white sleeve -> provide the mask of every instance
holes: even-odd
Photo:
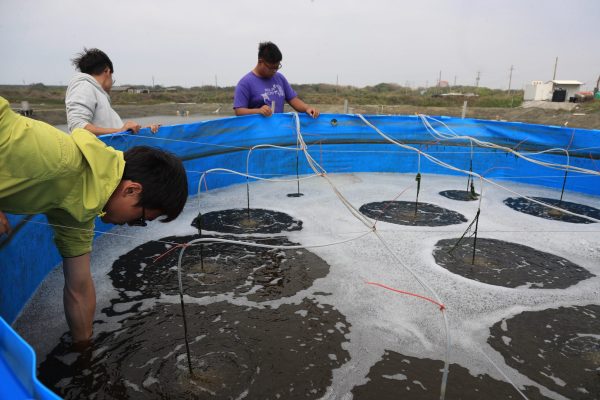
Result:
[[[93,120],[97,104],[95,89],[88,83],[84,82],[76,82],[67,92],[65,102],[66,106],[67,122],[68,128],[70,132],[77,128],[83,128]]]

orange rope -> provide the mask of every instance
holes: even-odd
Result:
[[[174,250],[178,248],[185,247],[189,246],[188,245],[187,243],[182,243],[184,244],[177,244],[177,245],[172,247],[163,253],[157,256],[153,259],[153,263],[155,263],[162,258]]]
[[[439,303],[436,301],[430,298],[417,294],[405,291],[400,290],[387,286],[386,285],[374,282],[365,282],[368,284],[378,286],[389,290],[395,292],[412,296],[426,300],[430,302],[439,306],[441,312],[442,311],[446,309],[446,308],[444,304]]]

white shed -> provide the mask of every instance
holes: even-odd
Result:
[[[580,88],[583,83],[575,80],[553,80],[548,83],[552,83],[552,92],[561,89],[566,90],[566,94],[565,101],[569,101],[569,97],[574,97],[576,92],[580,91]]]
[[[583,83],[575,80],[553,80],[546,82],[541,81],[532,81],[531,84],[526,85],[524,91],[524,101],[551,101],[555,90],[566,90],[564,101],[568,102],[570,97],[574,97],[576,92],[580,91],[580,88]]]
[[[550,100],[552,96],[553,86],[551,82],[544,83],[543,81],[532,81],[531,84],[526,85],[524,91],[524,101],[541,101]]]

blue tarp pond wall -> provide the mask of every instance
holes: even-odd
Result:
[[[155,136],[144,128],[138,135],[120,134],[102,136],[102,140],[121,151],[137,145],[157,146],[168,150],[182,158],[188,174],[190,195],[196,194],[202,172],[215,168],[223,168],[245,173],[249,149],[254,146],[268,144],[296,149],[297,143],[296,118],[294,114],[278,114],[268,118],[258,116],[234,117],[182,125],[162,127]],[[356,115],[325,114],[314,120],[304,115],[299,116],[299,127],[312,157],[329,173],[369,172],[416,173],[420,159],[416,152],[390,143]],[[473,171],[495,180],[509,180],[561,189],[565,172],[540,166],[501,150],[472,146],[467,139],[441,140],[433,136],[418,116],[364,116],[368,121],[394,140],[416,148],[460,169],[468,170],[472,159]],[[457,134],[515,149],[537,160],[600,171],[600,131],[528,124],[443,117],[428,120],[436,130],[448,134],[450,128]],[[9,216],[14,232],[9,238],[0,238],[0,316],[11,324],[48,272],[61,261],[52,241],[52,234],[44,216]],[[297,152],[274,148],[261,147],[250,152],[248,173],[265,178],[296,174]],[[600,176],[570,172],[565,189],[600,196]],[[244,177],[220,171],[208,174],[205,187],[212,189],[247,181]],[[444,168],[421,157],[420,170],[424,180],[427,173],[458,175],[462,173]],[[303,154],[299,152],[298,165],[300,174],[313,174]],[[568,149],[568,156],[562,151],[533,155],[533,153],[556,148]],[[111,228],[98,220],[96,227],[100,234]]]

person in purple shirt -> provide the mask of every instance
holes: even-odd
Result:
[[[297,95],[283,75],[277,71],[282,67],[282,54],[277,46],[271,42],[263,42],[259,44],[258,61],[254,69],[242,77],[235,88],[233,107],[237,116],[253,114],[259,114],[268,117],[274,113],[281,113],[284,109],[284,102],[289,103],[292,108],[299,112],[304,112],[314,118],[319,117],[319,111],[303,102]]]

